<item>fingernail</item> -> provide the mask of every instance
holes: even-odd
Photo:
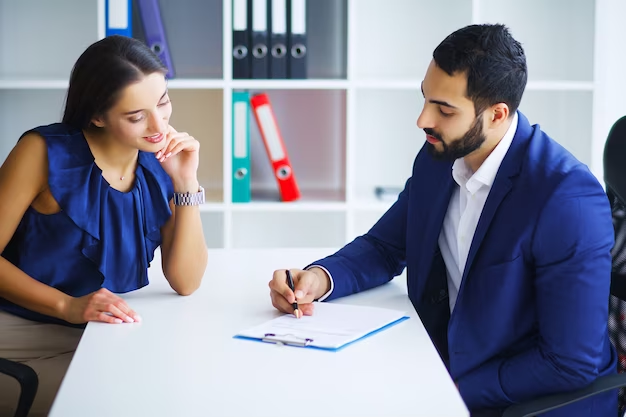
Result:
[[[166,154],[165,157],[165,158],[169,158],[167,157],[171,156],[171,152],[170,152]]]
[[[297,299],[301,298],[304,295],[302,291],[300,290],[296,290],[294,294]]]
[[[122,320],[118,318],[117,317],[114,321],[115,323],[120,324],[122,323]]]
[[[133,323],[134,321],[132,317],[128,316],[127,315],[126,320],[129,323]]]
[[[141,316],[137,315],[135,315],[135,321],[137,322],[141,322],[142,320]]]
[[[157,151],[156,158],[159,159],[161,155],[161,151],[159,151],[158,153]]]

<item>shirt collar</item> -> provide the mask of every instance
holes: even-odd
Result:
[[[464,158],[460,158],[455,161],[452,168],[453,177],[459,186],[466,186],[469,192],[473,194],[484,185],[491,187],[494,181],[500,166],[511,144],[517,130],[518,116],[517,111],[506,133],[494,149],[481,165],[477,171],[473,174],[465,162]]]

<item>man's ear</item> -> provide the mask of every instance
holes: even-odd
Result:
[[[491,107],[491,111],[489,115],[489,121],[488,121],[491,126],[491,128],[495,128],[499,126],[503,123],[509,118],[510,112],[508,105],[504,103],[497,103]]]

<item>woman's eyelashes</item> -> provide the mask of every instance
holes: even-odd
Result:
[[[139,116],[127,119],[132,123],[137,123],[145,119],[145,116],[143,115]],[[161,102],[156,106],[161,107],[162,107],[170,103],[170,101],[169,99],[162,102]]]

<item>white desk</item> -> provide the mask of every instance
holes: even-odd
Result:
[[[267,284],[274,270],[284,267],[301,267],[331,251],[318,249],[267,250],[209,250],[209,264],[201,288],[189,297],[178,296],[169,288],[160,270],[160,261],[155,260],[151,269],[151,285],[124,297],[143,319],[143,323],[117,325],[89,323],[52,408],[51,417],[146,416],[290,416],[404,416],[453,417],[470,415],[406,295],[405,280],[400,278],[382,287],[342,299],[337,302],[372,305],[405,310],[412,318],[337,352],[280,346],[232,338],[236,332],[274,317],[278,314],[271,305]]]

